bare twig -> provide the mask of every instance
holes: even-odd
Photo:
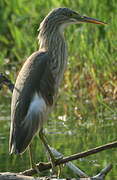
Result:
[[[109,149],[114,148],[116,147],[117,149],[117,141],[110,143],[91,149],[87,151],[76,154],[73,155],[65,158],[61,160],[61,163],[66,163],[66,162],[78,159],[84,157],[94,154],[95,154],[102,151]]]
[[[101,170],[101,172],[97,175],[92,178],[92,180],[103,180],[107,174],[112,168],[112,164],[109,164],[108,166]]]

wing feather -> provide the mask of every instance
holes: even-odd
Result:
[[[50,69],[50,64],[49,64],[51,59],[49,55],[45,52],[34,52],[28,59],[23,66],[18,76],[13,93],[12,97],[11,112],[11,127],[9,144],[10,152],[20,153],[24,151],[31,141],[38,129],[40,119],[38,118],[42,117],[38,115],[33,113],[28,117],[27,114],[32,100],[35,93],[41,94],[41,95],[44,99],[48,107],[53,105],[53,100],[55,93],[55,81],[52,73]],[[27,126],[26,122],[25,125],[22,123],[27,121],[30,122]],[[27,120],[30,119],[30,121]]]

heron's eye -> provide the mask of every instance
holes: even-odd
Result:
[[[72,12],[70,12],[66,15],[69,17],[73,17],[75,14]]]
[[[77,14],[79,13],[73,12],[71,12],[69,15],[70,18],[74,18],[79,15]]]

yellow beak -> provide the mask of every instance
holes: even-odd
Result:
[[[97,24],[106,25],[107,23],[101,21],[96,19],[84,16],[81,16],[80,20],[79,21],[88,23],[92,23]]]

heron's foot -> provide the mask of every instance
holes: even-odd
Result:
[[[54,176],[55,175],[58,179],[60,177],[61,171],[61,167],[59,164],[57,167],[56,163],[64,157],[58,157],[60,158],[54,157],[54,156],[51,151],[51,155],[50,159],[52,167],[52,175]]]
[[[35,170],[39,176],[40,174],[40,172],[38,168],[34,162],[32,162],[31,167],[32,169],[36,169]]]

